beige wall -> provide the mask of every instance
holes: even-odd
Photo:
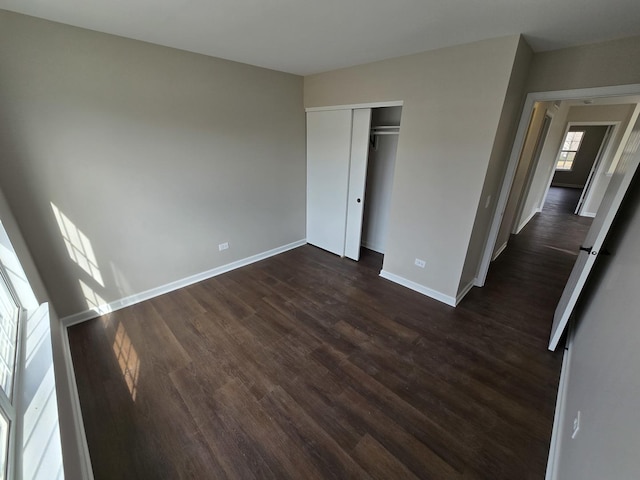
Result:
[[[640,62],[636,61],[640,56],[640,36],[636,36],[618,40],[546,52],[535,53],[527,85],[527,92],[538,92],[633,84],[640,83]]]
[[[589,302],[585,309],[577,312],[577,326],[568,373],[565,404],[561,410],[562,422],[554,435],[558,435],[559,464],[557,473],[551,478],[566,480],[587,480],[605,478],[635,478],[640,467],[637,452],[640,447],[637,433],[640,423],[636,401],[639,395],[636,365],[640,362],[636,340],[639,335],[637,317],[638,305],[636,287],[640,281],[638,264],[640,228],[639,189],[637,183],[630,190],[636,193],[628,203],[626,220],[621,221],[622,227],[615,236],[618,244],[609,246],[615,253],[602,268],[602,276],[594,284],[593,290],[584,296]],[[633,84],[640,84],[640,62],[635,61],[640,55],[640,36],[615,41],[536,54],[532,64],[527,90],[533,92]],[[574,441],[570,438],[573,419],[577,410],[581,410],[581,429]]]
[[[553,116],[549,128],[546,139],[541,151],[537,164],[533,166],[534,169],[527,193],[527,197],[522,200],[522,207],[519,216],[516,220],[516,230],[520,231],[532,217],[536,213],[540,211],[555,167],[555,159],[565,131],[566,121],[570,106],[567,102],[562,102],[559,108],[553,108],[549,110]]]
[[[573,126],[568,130],[572,132],[579,131],[585,131],[578,151],[572,164],[571,170],[556,170],[553,175],[552,186],[565,186],[577,188],[583,188],[585,185],[594,163],[599,153],[608,128],[607,126],[587,125],[582,126]]]
[[[476,212],[472,235],[469,244],[458,290],[459,295],[476,279],[480,262],[483,256],[489,232],[495,212],[495,208],[506,169],[524,101],[524,87],[533,53],[528,45],[521,37],[512,72],[489,163],[487,169],[482,193]]]
[[[305,77],[305,107],[312,107],[400,100],[404,101],[389,219],[389,230],[383,269],[448,297],[456,297],[464,262],[507,91],[519,42],[518,35],[418,54]],[[426,260],[426,269],[413,266],[416,257]]]
[[[504,212],[493,253],[493,257],[506,245],[513,230],[515,221],[522,206],[528,187],[528,181],[533,174],[535,156],[539,141],[544,143],[543,133],[544,121],[548,109],[552,108],[552,102],[537,102],[534,109],[512,185],[511,190]]]
[[[596,211],[608,184],[609,177],[605,175],[607,168],[616,156],[620,155],[624,146],[622,141],[628,136],[629,130],[632,126],[631,122],[636,105],[623,104],[615,105],[573,105],[569,102],[563,102],[554,116],[537,166],[532,181],[521,215],[517,223],[520,229],[543,206],[543,202],[555,168],[556,158],[564,136],[568,122],[621,122],[611,142],[611,155],[595,175],[592,189],[594,193],[585,206],[585,211]]]
[[[110,302],[305,238],[305,128],[300,77],[117,37],[0,11],[0,149],[2,172],[0,183],[59,315],[64,316],[86,310],[93,293]],[[68,219],[67,234],[78,245],[77,232],[85,236],[83,255],[90,256],[88,244],[96,255],[92,274],[71,259],[54,215],[53,205]],[[218,253],[218,243],[229,242],[231,249]]]
[[[583,307],[579,310],[569,356],[568,373],[563,409],[564,416],[557,433],[559,455],[555,480],[635,479],[640,471],[640,435],[640,411],[637,406],[640,395],[640,350],[638,343],[640,335],[638,284],[640,280],[640,179],[637,175],[605,245],[614,255],[600,259],[591,278]],[[579,410],[581,414],[580,427],[575,439],[571,439],[572,423]]]
[[[610,144],[605,153],[604,161],[600,164],[595,172],[588,194],[585,198],[585,203],[582,209],[583,214],[594,216],[597,212],[611,178],[608,172],[612,164],[617,163],[623,152],[630,133],[638,115],[638,104],[620,104],[622,105],[596,106],[575,106],[571,108],[567,118],[567,122],[576,122],[607,121],[619,123]]]

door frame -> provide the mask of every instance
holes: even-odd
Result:
[[[578,100],[592,98],[613,97],[640,94],[640,84],[614,86],[540,92],[532,92],[527,94],[510,156],[503,180],[490,229],[485,244],[483,255],[477,271],[475,286],[484,286],[490,265],[505,207],[509,196],[524,143],[530,119],[536,102],[542,102],[562,100]]]
[[[582,191],[581,196],[574,212],[574,214],[581,216],[588,216],[586,215],[582,215],[584,207],[589,199],[591,198],[592,188],[594,185],[594,180],[599,173],[601,173],[601,168],[612,153],[613,140],[617,134],[621,123],[619,122],[604,123],[603,126],[607,126],[606,132],[593,163]]]
[[[586,202],[588,198],[586,191],[590,185],[589,181],[592,179],[594,173],[602,164],[602,160],[606,158],[612,153],[611,149],[612,145],[611,140],[618,134],[621,121],[606,121],[602,122],[594,121],[570,121],[566,123],[561,142],[558,149],[555,154],[556,162],[562,149],[562,143],[566,137],[568,132],[572,127],[589,126],[605,126],[614,128],[608,135],[604,137],[590,171],[588,181],[583,188],[581,195],[580,200]],[[543,194],[536,210],[541,211],[545,203],[557,169],[554,168],[550,173],[544,195]],[[624,138],[620,140],[623,142]],[[603,144],[605,148],[603,151]]]
[[[374,108],[404,106],[404,101],[389,101],[385,102],[378,102],[355,104],[349,104],[329,106],[313,107],[309,107],[305,108],[305,112],[312,112],[332,110],[349,110],[367,108]]]
[[[523,186],[518,203],[511,231],[512,234],[518,234],[524,227],[528,221],[523,221],[522,217],[526,201],[529,195],[534,176],[537,169],[544,145],[546,143],[550,127],[555,115],[555,110],[550,108],[546,108],[543,121],[532,158]],[[507,247],[508,239],[501,248],[501,252]],[[496,256],[491,260],[495,260]],[[519,157],[518,166],[520,162]]]

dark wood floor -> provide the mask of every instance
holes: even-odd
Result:
[[[542,479],[544,475],[562,354],[546,351],[552,314],[589,221],[570,215],[571,190],[554,190],[544,212],[533,220],[492,266],[486,288],[472,290],[457,309],[452,308],[380,278],[381,256],[366,251],[359,264],[307,246],[68,329],[89,447],[96,479],[261,479],[368,478],[391,479]]]

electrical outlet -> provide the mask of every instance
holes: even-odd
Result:
[[[225,250],[229,248],[229,244],[228,242],[224,242],[224,243],[219,244],[219,251],[221,251]]]
[[[415,265],[421,268],[425,268],[426,264],[426,262],[425,261],[418,258],[416,258],[414,264],[415,262]]]
[[[582,412],[578,411],[573,421],[573,426],[571,438],[575,439],[577,435],[580,428],[581,413]]]

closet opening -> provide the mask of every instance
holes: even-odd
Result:
[[[362,235],[361,246],[373,251],[384,255],[388,230],[388,221],[397,149],[399,137],[402,107],[384,107],[372,109],[370,138],[366,178],[365,199],[362,226]]]
[[[340,107],[325,107],[307,110],[307,242],[337,255],[359,261],[362,247],[381,254],[385,253],[397,147],[399,138],[402,106],[400,102],[395,104]]]

